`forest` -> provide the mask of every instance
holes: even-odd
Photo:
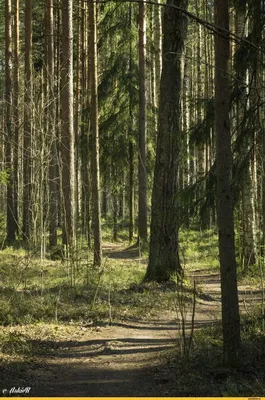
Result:
[[[97,397],[108,396],[141,397],[265,397],[265,155],[265,3],[259,0],[5,0],[0,3],[0,355],[1,396]]]

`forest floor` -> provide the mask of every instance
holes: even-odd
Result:
[[[0,390],[4,395],[13,387],[31,387],[29,396],[84,397],[121,396],[210,396],[253,395],[260,396],[265,394],[265,376],[256,375],[251,366],[245,370],[243,387],[234,387],[234,382],[241,378],[240,371],[235,372],[234,381],[231,372],[221,366],[221,352],[218,339],[216,343],[217,370],[210,362],[211,349],[204,349],[203,358],[200,350],[191,363],[187,354],[185,362],[180,364],[176,360],[176,355],[194,350],[189,346],[189,336],[192,324],[193,299],[183,296],[179,300],[175,311],[168,311],[165,307],[154,316],[141,315],[140,318],[123,316],[120,320],[101,322],[86,321],[81,324],[74,323],[49,325],[41,325],[38,329],[42,331],[40,338],[34,340],[34,347],[43,350],[36,352],[35,362],[22,360],[12,361],[3,375]],[[221,308],[220,279],[219,274],[205,268],[205,270],[194,270],[189,273],[189,278],[197,283],[197,295],[194,327],[195,333],[194,348],[200,340],[195,334],[203,329],[213,331],[220,322]],[[127,263],[138,261],[139,255],[135,249],[125,249],[118,245],[111,244],[105,247],[105,254],[112,260],[123,261],[125,268]],[[246,313],[253,303],[261,302],[261,291],[247,285],[240,285],[239,289],[241,310]],[[183,314],[184,332],[178,319]],[[198,375],[197,367],[204,371],[204,378]],[[258,381],[254,388],[248,382],[253,382],[253,376]],[[140,286],[135,285],[131,291],[141,291]],[[184,297],[188,305],[179,304]],[[44,340],[45,332],[48,339]]]

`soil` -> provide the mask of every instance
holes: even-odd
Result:
[[[179,339],[179,327],[176,313],[165,312],[159,318],[143,322],[139,320],[129,321],[102,326],[87,326],[77,327],[78,332],[73,337],[69,336],[63,341],[57,343],[52,355],[49,353],[43,356],[31,372],[29,380],[23,383],[23,387],[32,387],[29,396],[56,397],[89,397],[118,396],[129,397],[133,396],[142,397],[178,396],[175,374],[170,362],[170,358]],[[221,308],[220,279],[219,275],[203,271],[194,271],[191,278],[196,280],[199,291],[196,313],[195,329],[214,323],[220,319]],[[108,249],[109,256],[128,259],[136,257],[135,250],[120,253],[116,248],[113,253]],[[240,287],[241,301],[241,306],[246,305],[242,297],[249,290],[253,298],[253,292],[248,287]],[[187,321],[191,320],[189,315]]]

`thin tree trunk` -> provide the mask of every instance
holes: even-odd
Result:
[[[19,221],[19,175],[20,137],[20,121],[19,98],[19,69],[20,39],[20,29],[19,8],[20,10],[19,0],[14,0],[14,89],[13,93],[14,103],[14,151],[14,208],[14,216],[16,221],[17,227],[17,231],[18,233]]]
[[[80,43],[81,49],[80,48],[81,68],[81,83],[80,87],[81,105],[81,125],[80,146],[81,168],[81,180],[82,184],[81,199],[82,228],[85,234],[87,240],[88,248],[91,248],[90,216],[90,193],[89,156],[90,158],[89,149],[89,128],[88,117],[89,111],[88,88],[88,72],[87,62],[88,56],[87,15],[87,6],[86,1],[82,0],[81,5],[81,39]]]
[[[161,75],[162,65],[162,26],[161,7],[159,6],[154,6],[154,33],[155,55],[155,74],[156,74],[155,78],[156,84],[155,83],[156,91],[155,95],[156,97],[156,104],[159,105],[159,91]],[[161,0],[157,0],[158,5],[160,1]]]
[[[132,140],[131,139],[129,146],[129,241],[132,242],[134,233],[134,217],[135,219],[134,212],[134,148]]]
[[[132,76],[133,72],[132,65],[133,60],[132,47],[132,36],[130,39],[129,69],[129,73],[131,81],[130,83],[129,102],[129,125],[128,129],[129,145],[129,241],[132,242],[134,233],[134,221],[135,217],[134,212],[134,171],[134,149],[133,126],[133,121],[132,98]],[[130,4],[129,13],[130,33],[132,29],[132,4]]]
[[[29,241],[32,227],[32,216],[33,214],[32,205],[32,137],[33,130],[32,123],[33,125],[32,106],[32,0],[26,0],[25,3],[25,86],[24,109],[24,134],[23,157],[23,172],[24,180],[23,203],[23,226],[22,228],[24,239]]]
[[[73,111],[73,28],[72,24],[73,20],[72,7],[73,7],[72,0],[62,0],[62,63],[61,68],[62,74],[61,109],[62,117],[61,138],[62,148],[61,146],[62,158],[62,183],[64,214],[64,243],[72,249],[75,245],[76,236],[75,227],[75,163],[74,159],[75,151],[74,120]]]
[[[13,161],[13,134],[11,117],[12,85],[12,40],[11,17],[11,0],[5,0],[5,92],[6,114],[5,124],[6,128],[6,166],[9,176],[7,187],[7,215],[6,217],[7,243],[11,243],[15,241],[16,236],[17,224],[14,206],[14,184]]]
[[[190,147],[189,140],[190,118],[190,65],[191,53],[190,49],[187,45],[186,48],[185,59],[184,63],[183,84],[183,105],[182,109],[183,119],[183,130],[184,134],[183,143],[183,152],[184,152],[182,161],[183,165],[183,179],[184,187],[187,188],[190,184]],[[183,204],[182,208],[183,212],[183,220],[186,228],[190,227],[189,226],[189,212],[190,204]]]
[[[80,11],[81,9],[81,0],[77,0],[76,3],[77,8],[76,12],[77,16],[77,30],[76,59],[77,61],[75,65],[76,78],[75,85],[75,112],[74,116],[75,120],[74,119],[75,139],[75,198],[76,220],[76,224],[79,219],[79,184],[78,186],[79,178],[79,130],[81,118],[80,119],[81,111],[80,113],[81,104],[80,100],[81,94],[81,53],[82,49],[81,38],[82,30],[83,28],[80,23],[81,17]]]
[[[98,118],[98,83],[97,70],[98,66],[97,61],[97,30],[96,7],[95,3],[92,2],[88,4],[89,14],[89,54],[90,76],[91,108],[91,143],[92,153],[91,157],[92,175],[92,222],[94,238],[94,266],[100,266],[102,262],[102,250],[101,227],[100,191],[100,181],[99,158],[99,141]]]
[[[229,36],[223,33],[219,35],[215,35],[215,63],[216,69],[215,74],[215,118],[216,140],[217,182],[217,214],[219,237],[219,251],[221,275],[222,315],[224,362],[233,366],[237,362],[240,345],[240,324],[237,283],[234,235],[233,202],[231,186],[232,172],[232,162],[231,141],[229,115],[229,101],[230,97],[229,88],[229,77],[228,72],[230,51]],[[219,27],[229,30],[229,23],[228,0],[215,0],[215,24]]]
[[[55,132],[55,94],[54,71],[55,71],[54,64],[54,11],[53,13],[54,4],[53,0],[48,0],[47,5],[47,19],[46,23],[47,29],[47,73],[48,95],[48,133],[50,153],[49,155],[50,159],[49,166],[49,187],[50,193],[49,216],[50,246],[56,246],[57,244],[58,209],[58,199],[57,172],[58,168],[57,157],[57,138]]]
[[[139,190],[139,214],[138,218],[139,240],[145,242],[147,241],[147,194],[146,171],[146,5],[141,1],[139,4],[139,80],[139,144],[139,157],[138,168]]]
[[[113,207],[113,240],[116,241],[118,240],[118,197],[116,192],[115,189],[112,195]]]

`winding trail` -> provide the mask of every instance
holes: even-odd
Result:
[[[85,329],[78,340],[74,339],[60,343],[53,356],[43,359],[43,368],[34,372],[37,384],[32,390],[29,396],[54,396],[58,397],[73,396],[78,397],[127,396],[177,396],[176,387],[172,370],[167,368],[167,355],[174,347],[179,336],[176,318],[176,313],[167,312],[157,319],[146,322],[132,321],[125,323],[119,323],[108,326]],[[197,303],[195,329],[214,323],[220,318],[221,307],[220,296],[220,279],[218,274],[210,274],[206,271],[194,271],[192,276],[197,282],[202,291]],[[123,253],[119,249],[112,252],[109,248],[108,256],[114,258],[135,259],[137,254],[134,249]],[[246,288],[241,288],[240,293],[245,292]],[[192,320],[188,314],[187,321]],[[190,328],[187,322],[187,329]]]

